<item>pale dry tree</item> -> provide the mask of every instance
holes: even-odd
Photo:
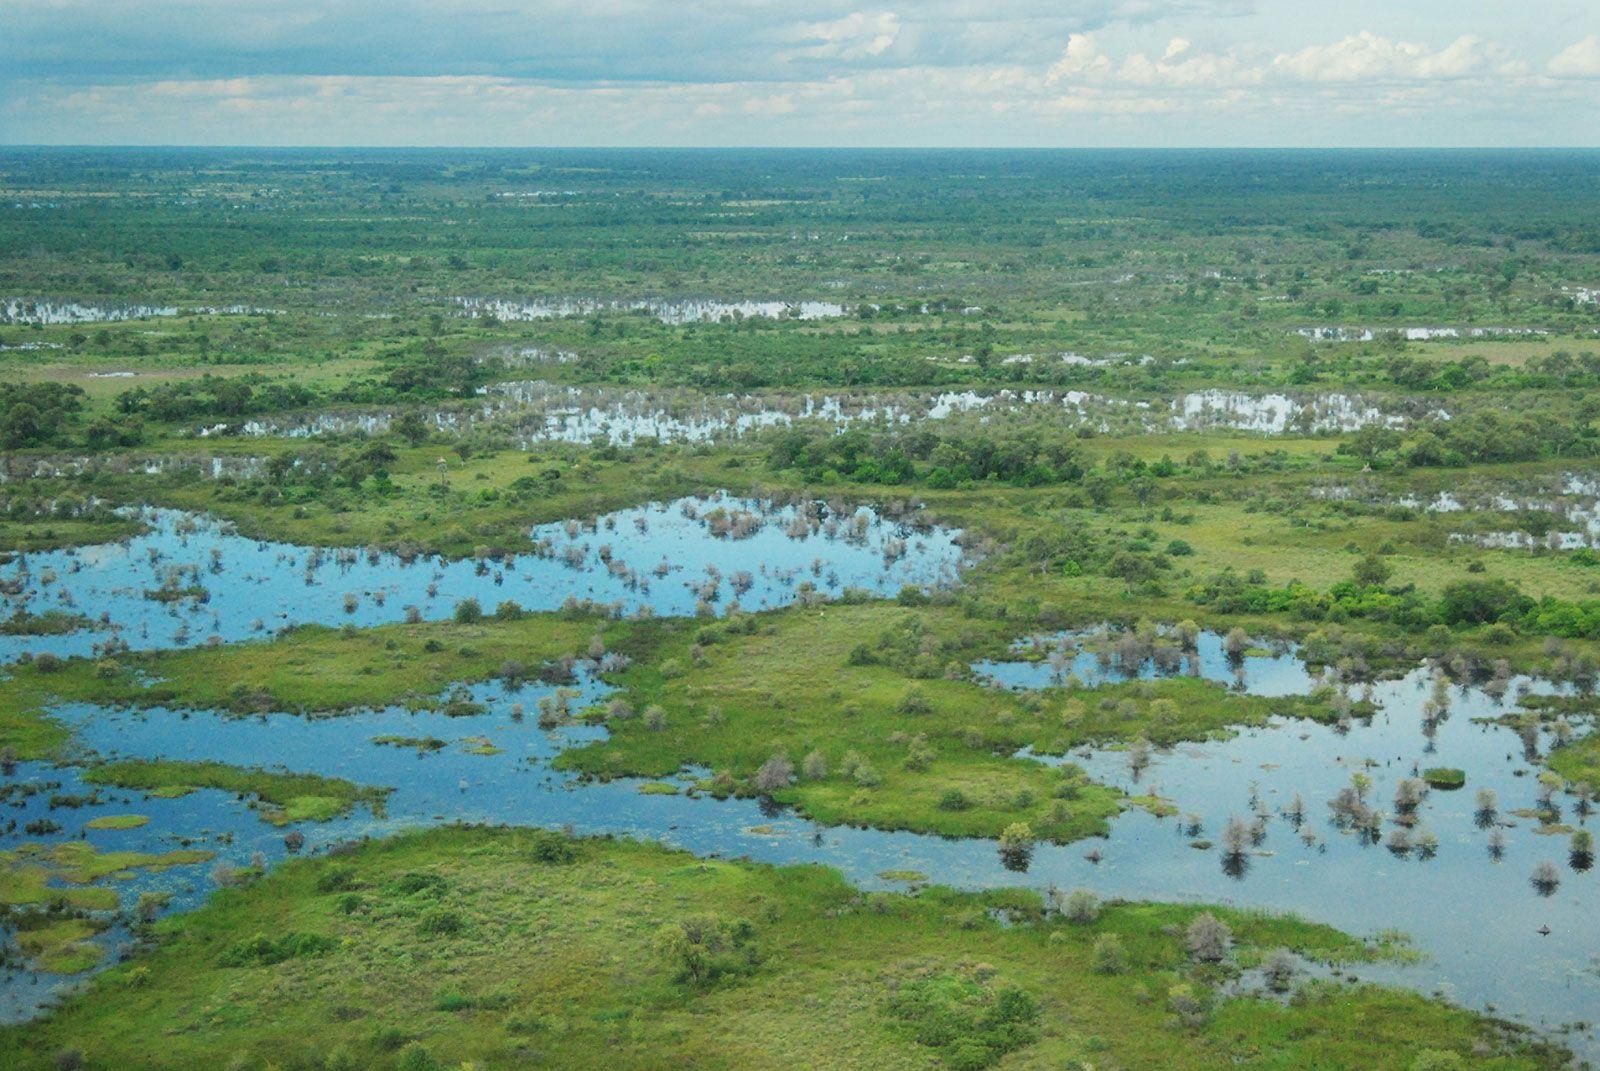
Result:
[[[1552,895],[1561,882],[1560,871],[1552,861],[1541,861],[1536,865],[1530,878],[1530,882],[1537,892],[1544,896]]]
[[[1224,855],[1236,858],[1243,857],[1248,851],[1251,840],[1250,828],[1243,819],[1235,815],[1230,815],[1223,828],[1220,838]]]
[[[1083,888],[1077,888],[1064,895],[1053,889],[1052,902],[1058,914],[1072,922],[1080,924],[1088,924],[1097,920],[1101,909],[1100,899],[1091,891]]]
[[[1266,983],[1272,991],[1281,993],[1289,989],[1299,969],[1298,961],[1294,954],[1286,948],[1280,947],[1272,950],[1264,957],[1261,968]]]
[[[758,769],[753,779],[753,786],[761,793],[768,794],[788,786],[793,778],[794,772],[792,764],[785,754],[781,751],[774,754]]]
[[[1192,958],[1200,962],[1216,963],[1225,959],[1232,944],[1232,932],[1228,926],[1209,912],[1203,912],[1195,917],[1188,926],[1185,937],[1185,947]]]

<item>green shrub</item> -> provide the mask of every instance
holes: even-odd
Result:
[[[564,864],[574,862],[579,856],[578,846],[572,839],[556,832],[545,830],[535,830],[531,837],[530,855],[538,862],[550,864]]]
[[[332,950],[338,942],[326,935],[290,932],[276,938],[269,938],[262,934],[234,943],[219,958],[219,965],[226,967],[267,966],[298,957],[320,955]]]
[[[1097,973],[1112,975],[1125,973],[1128,968],[1128,962],[1123,943],[1119,935],[1112,933],[1106,933],[1097,938],[1092,948],[1091,957],[1093,968]]]
[[[443,1066],[431,1052],[419,1042],[413,1041],[402,1050],[396,1065],[397,1071],[442,1071]]]
[[[403,895],[411,895],[421,892],[436,894],[442,892],[447,886],[445,879],[440,875],[422,872],[408,872],[395,879],[392,885],[394,891]]]
[[[419,933],[429,936],[452,936],[460,933],[465,927],[465,920],[458,912],[449,909],[437,908],[427,912],[422,918],[418,927]]]
[[[1025,991],[1012,985],[993,989],[966,975],[949,972],[904,983],[889,1001],[888,1011],[907,1027],[914,1041],[936,1051],[943,1066],[964,1071],[980,1071],[1037,1039],[1033,1025],[1040,1014],[1035,1000]]]
[[[688,916],[677,922],[665,924],[657,933],[657,945],[675,980],[704,987],[730,975],[749,974],[759,963],[759,953],[754,943],[754,927],[745,919],[730,920],[703,913]]]
[[[316,881],[316,888],[318,892],[326,893],[343,891],[353,888],[355,881],[355,871],[353,867],[345,865],[331,867],[320,874]]]
[[[1447,790],[1459,789],[1466,784],[1466,775],[1463,770],[1455,768],[1436,767],[1426,769],[1422,775],[1423,779],[1430,787]]]

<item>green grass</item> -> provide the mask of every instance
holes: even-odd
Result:
[[[610,738],[562,754],[559,764],[598,778],[631,775],[660,781],[694,765],[725,775],[698,787],[703,791],[753,793],[759,767],[781,752],[801,777],[770,794],[818,821],[966,836],[997,836],[1007,825],[1025,821],[1038,837],[1063,842],[1105,832],[1107,821],[1131,801],[1075,772],[1012,756],[1021,748],[1058,756],[1082,744],[1128,743],[1143,737],[1158,745],[1205,738],[1235,726],[1261,724],[1274,714],[1326,718],[1327,706],[1316,698],[1269,699],[1232,694],[1220,685],[1188,679],[1135,682],[1069,694],[1061,689],[1025,698],[960,679],[973,658],[1002,651],[1019,626],[1009,620],[970,616],[955,606],[906,606],[881,601],[776,611],[712,624],[692,621],[613,622],[546,614],[467,626],[437,623],[358,630],[303,628],[277,640],[129,657],[109,674],[81,660],[47,673],[25,665],[0,690],[0,714],[38,739],[49,739],[48,705],[59,701],[168,706],[246,712],[275,709],[324,712],[397,703],[429,705],[454,681],[484,680],[512,660],[529,667],[586,648],[593,633],[636,662],[618,681],[637,717],[612,720]],[[350,794],[309,788],[270,797],[277,820],[326,817]],[[253,793],[237,773],[214,786],[171,773],[145,779],[147,789],[208,786]],[[805,767],[813,754],[821,760],[822,776]],[[27,747],[27,732],[9,735]],[[644,714],[659,706],[661,722]]]
[[[108,914],[122,906],[117,888],[97,883],[131,878],[136,870],[158,871],[176,866],[197,864],[213,857],[211,851],[184,848],[161,854],[126,851],[101,852],[85,841],[66,841],[53,844],[26,843],[0,854],[0,915],[5,916],[17,954],[29,969],[52,974],[74,974],[99,964],[106,950],[89,939],[112,924]],[[95,828],[129,828],[121,825]]]
[[[652,655],[620,678],[636,716],[609,720],[610,738],[562,753],[557,764],[598,777],[629,775],[661,779],[689,766],[705,766],[727,777],[702,784],[703,791],[755,793],[757,771],[775,755],[785,755],[799,779],[769,794],[819,822],[923,831],[955,836],[996,836],[1010,823],[1025,822],[1041,837],[1064,842],[1102,832],[1127,801],[1078,774],[1012,755],[1023,747],[1058,756],[1081,744],[1131,741],[1144,736],[1157,744],[1203,738],[1233,726],[1262,723],[1274,713],[1326,717],[1326,707],[1313,699],[1273,700],[1230,694],[1221,685],[1182,679],[1129,683],[1069,694],[1059,690],[1028,699],[945,676],[1006,634],[996,623],[971,621],[952,609],[876,603],[792,609],[698,629],[661,628]],[[820,758],[821,776],[806,773],[807,757]],[[665,720],[658,726],[645,712],[659,706]]]
[[[1109,905],[1092,924],[1073,924],[1043,915],[1036,895],[1014,891],[969,896],[944,890],[862,896],[832,870],[703,860],[656,846],[622,841],[561,842],[531,831],[442,829],[369,844],[348,857],[293,862],[249,887],[223,890],[197,912],[158,923],[158,948],[107,973],[40,1022],[0,1032],[17,1071],[50,1068],[61,1050],[80,1051],[87,1067],[316,1067],[341,1050],[351,1066],[390,1069],[407,1046],[421,1046],[444,1066],[614,1068],[770,1066],[921,1069],[948,1066],[931,1031],[956,996],[988,1008],[1009,990],[1037,1008],[1001,1067],[1110,1067],[1180,1071],[1231,1066],[1249,1069],[1354,1068],[1405,1071],[1424,1048],[1456,1052],[1473,1069],[1524,1071],[1558,1067],[1559,1055],[1529,1044],[1515,1031],[1424,997],[1368,986],[1308,983],[1293,1002],[1247,996],[1223,1000],[1197,1025],[1177,1024],[1167,1007],[1168,991],[1181,983],[1203,993],[1271,948],[1285,947],[1334,963],[1383,955],[1382,949],[1294,918],[1218,911],[1236,934],[1233,959],[1222,967],[1195,967],[1183,951],[1181,932],[1198,907],[1149,904]],[[662,949],[662,930],[694,916],[748,921],[754,963],[742,960],[709,985],[684,981]],[[1129,969],[1113,976],[1094,972],[1092,948],[1108,934],[1121,941]],[[238,949],[268,949],[256,934],[293,936],[286,952],[245,956]],[[910,1017],[902,995],[916,991],[934,1000]]]
[[[104,921],[84,918],[65,918],[45,916],[25,916],[21,921],[15,935],[17,947],[35,969],[50,974],[72,974],[87,970],[99,964],[106,950],[89,940],[107,926]]]
[[[190,762],[167,760],[127,760],[90,767],[83,776],[89,782],[170,795],[197,789],[216,789],[254,798],[263,819],[279,826],[300,821],[326,821],[346,813],[359,804],[380,808],[390,789],[358,786],[342,779],[238,767],[212,762]]]
[[[125,851],[101,852],[85,841],[63,841],[51,845],[25,844],[11,852],[0,854],[0,858],[13,867],[43,867],[48,875],[76,885],[84,885],[136,869],[160,870],[203,861],[211,857],[211,852],[199,849],[180,849],[160,854]]]
[[[38,551],[111,542],[138,534],[143,527],[139,522],[131,520],[79,520],[67,518],[52,518],[35,520],[0,519],[0,553],[15,551]]]
[[[10,678],[0,681],[0,747],[10,747],[20,759],[63,755],[71,734],[47,715],[49,706],[62,702],[144,706],[155,705],[245,713],[273,710],[328,712],[405,702],[415,707],[433,706],[449,683],[485,679],[513,660],[535,668],[542,662],[586,649],[593,634],[618,635],[623,626],[546,614],[511,622],[487,621],[481,625],[458,625],[448,622],[387,626],[364,630],[305,627],[270,641],[125,656],[98,666],[80,658],[48,673],[33,665],[9,666]]]
[[[124,814],[120,815],[104,815],[93,818],[84,824],[86,828],[100,830],[128,830],[142,827],[148,824],[149,820],[148,816],[135,814]]]
[[[1571,782],[1588,786],[1592,790],[1600,791],[1600,736],[1592,733],[1550,750],[1545,761],[1552,771]]]
[[[1448,790],[1459,789],[1465,785],[1467,779],[1464,771],[1456,768],[1435,767],[1424,770],[1422,775],[1423,779],[1430,787]]]
[[[20,609],[8,619],[0,620],[0,635],[27,636],[63,635],[94,626],[94,622],[82,615],[53,610],[37,615]]]
[[[419,545],[431,552],[460,557],[489,546],[530,551],[529,529],[537,524],[590,516],[650,501],[668,500],[727,482],[737,488],[768,477],[758,470],[747,473],[724,466],[734,450],[640,449],[615,459],[598,460],[584,447],[552,443],[532,450],[475,454],[463,462],[444,442],[417,447],[397,446],[398,461],[391,467],[392,489],[384,493],[341,486],[295,489],[272,502],[221,481],[126,476],[108,482],[107,490],[120,499],[209,512],[234,522],[245,536],[320,545],[365,546]],[[512,485],[531,476],[540,483],[536,492],[517,491]],[[282,452],[288,444],[265,442],[260,453]],[[551,470],[561,475],[553,484],[542,479]],[[177,441],[175,450],[193,450]]]

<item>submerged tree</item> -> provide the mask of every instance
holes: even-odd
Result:
[[[1490,825],[1495,821],[1498,808],[1498,798],[1494,790],[1487,788],[1479,788],[1476,794],[1476,802],[1475,819],[1480,828],[1484,828]]]
[[[1536,865],[1530,878],[1530,883],[1539,894],[1547,897],[1553,894],[1559,885],[1561,880],[1560,872],[1555,864],[1549,861],[1542,861]]]
[[[1581,872],[1590,869],[1594,861],[1594,836],[1587,830],[1579,829],[1572,833],[1569,844],[1569,862],[1573,869]]]
[[[1268,987],[1275,992],[1284,992],[1288,990],[1299,969],[1299,963],[1294,954],[1286,948],[1280,947],[1272,950],[1264,957],[1261,968]]]
[[[1035,836],[1030,826],[1024,822],[1017,822],[1009,825],[1002,831],[998,843],[998,850],[1003,865],[1008,869],[1022,872],[1028,868],[1035,845]]]

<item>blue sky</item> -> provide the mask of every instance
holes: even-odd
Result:
[[[3,0],[0,4],[0,142],[78,144],[447,145],[1455,146],[1594,145],[1600,140],[1600,0],[926,0],[870,3],[751,0],[388,0]]]

